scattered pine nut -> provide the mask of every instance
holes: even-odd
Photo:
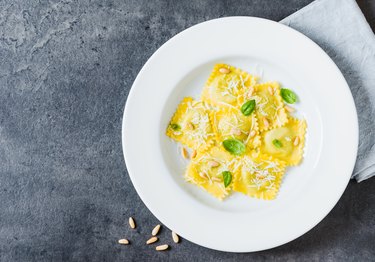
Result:
[[[184,159],[187,159],[188,157],[188,153],[185,147],[182,147],[181,149],[181,153]]]
[[[254,88],[252,87],[250,87],[248,92],[247,93],[247,98],[251,98],[253,94],[254,90]]]
[[[237,135],[238,136],[242,134],[241,130],[237,128],[233,128],[232,127],[231,132],[233,135]]]
[[[267,118],[263,118],[263,123],[266,129],[267,128],[269,127],[269,120],[268,122]]]
[[[210,167],[215,167],[219,166],[219,163],[215,161],[211,160],[213,161],[209,161],[208,164]]]
[[[199,176],[202,177],[202,178],[207,180],[208,179],[209,179],[207,174],[203,172],[199,172]]]
[[[146,241],[147,246],[148,245],[156,242],[157,240],[158,242],[158,238],[155,236],[152,237]]]
[[[129,224],[132,229],[135,229],[136,227],[136,225],[134,219],[131,217],[129,217]]]
[[[170,247],[166,244],[162,245],[160,245],[155,248],[157,251],[163,251],[168,249]]]
[[[161,227],[161,226],[159,223],[157,226],[156,225],[152,231],[152,236],[156,236],[158,233]]]
[[[195,158],[197,154],[197,151],[195,150],[193,150],[191,154],[191,158]]]
[[[227,74],[231,72],[230,71],[228,68],[223,68],[225,67],[221,68],[220,67],[219,72],[223,74]]]
[[[295,146],[297,146],[299,144],[300,140],[298,136],[296,137],[295,138],[293,144]]]
[[[295,110],[295,109],[287,105],[283,108],[286,108],[284,109],[290,113],[294,112]]]
[[[273,87],[269,86],[268,89],[269,92],[272,96],[274,94],[274,90]]]
[[[172,231],[172,236],[173,240],[175,243],[179,243],[179,237],[176,233]]]
[[[251,138],[255,136],[256,135],[256,131],[254,130],[252,130],[249,135],[250,135]]]
[[[129,243],[130,242],[126,239],[122,239],[118,240],[118,243],[124,245],[128,245]]]
[[[212,177],[211,180],[215,182],[221,182],[221,179],[216,177]]]
[[[187,125],[188,129],[193,130],[194,128],[194,126],[190,121]]]

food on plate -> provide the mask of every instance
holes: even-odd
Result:
[[[233,185],[233,190],[237,191],[249,196],[267,200],[274,199],[276,196],[285,171],[285,163],[275,158],[259,153],[251,153],[245,155],[239,159],[239,163],[236,167],[235,172],[235,177]]]
[[[246,117],[239,109],[225,108],[220,108],[211,112],[211,121],[215,135],[216,141],[223,141],[230,138],[234,138],[240,141],[251,149],[257,148],[260,144],[260,139],[258,125],[256,116],[253,114]]]
[[[280,87],[278,83],[274,82],[260,84],[254,85],[254,90],[251,95],[247,95],[249,100],[254,100],[256,105],[255,113],[258,120],[259,130],[262,131],[270,129],[284,125],[288,120],[284,107],[280,93]]]
[[[209,113],[210,115],[210,109],[207,104],[202,101],[196,101],[189,97],[185,97],[180,104],[167,129],[167,135],[172,138],[176,141],[181,143],[191,148],[201,150],[199,151],[205,150],[210,147],[214,140],[215,135],[212,128]]]
[[[216,64],[210,76],[202,91],[201,100],[195,100],[189,96],[182,100],[168,125],[166,135],[191,149],[190,160],[185,173],[185,180],[202,188],[216,198],[222,200],[233,191],[239,192],[251,197],[267,200],[276,199],[287,166],[296,166],[302,161],[304,149],[306,128],[306,120],[294,118],[290,114],[295,112],[295,108],[285,104],[293,104],[298,101],[298,97],[291,89],[281,88],[279,83],[275,82],[258,83],[258,78],[238,68],[225,64]],[[183,147],[181,153],[184,158],[188,158],[188,151]]]
[[[217,107],[225,106],[228,107],[237,108],[238,104],[238,95],[245,89],[251,88],[255,85],[256,81],[255,77],[239,69],[229,65],[223,64],[216,64],[206,84],[203,89],[201,99],[208,104]]]
[[[186,181],[190,182],[204,189],[208,192],[214,196],[219,199],[223,199],[229,194],[231,187],[231,183],[225,183],[225,178],[228,182],[229,177],[233,175],[235,161],[233,155],[228,152],[223,148],[219,146],[212,146],[211,148],[203,152],[197,154],[197,155],[189,164],[186,171],[185,176]]]
[[[303,154],[304,142],[304,137],[306,126],[306,120],[300,120],[290,117],[288,122],[284,126],[269,130],[263,132],[262,136],[262,140],[261,144],[260,151],[266,154],[270,155],[283,161],[289,166],[297,165],[302,159]]]

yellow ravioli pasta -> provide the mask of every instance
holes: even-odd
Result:
[[[258,121],[259,131],[267,130],[284,125],[288,120],[280,94],[280,85],[276,82],[271,82],[267,83],[255,85],[254,90],[250,96],[247,92],[247,99],[250,100],[254,99],[256,102],[256,107],[255,111]],[[244,101],[246,96],[242,95],[238,97]],[[245,94],[248,90],[243,91]]]
[[[243,115],[240,110],[233,109],[227,108],[221,108],[211,113],[211,117],[213,129],[216,135],[217,139],[220,143],[226,139],[233,138],[237,139],[244,143],[250,149],[254,149],[260,145],[260,138],[258,128],[257,120],[254,113],[248,116]]]
[[[303,154],[304,143],[305,139],[306,125],[306,121],[290,118],[288,122],[284,126],[263,132],[261,135],[262,139],[261,151],[269,155],[271,155],[281,160],[285,161],[287,165],[297,165],[301,161]]]
[[[215,146],[206,151],[198,153],[197,155],[191,162],[187,168],[185,175],[185,179],[190,182],[199,186],[215,197],[221,200],[225,198],[228,194],[230,190],[231,186],[225,187],[224,185],[222,172],[227,171],[233,173],[233,161],[234,157],[219,147]]]
[[[266,200],[276,199],[287,166],[293,166],[301,163],[305,143],[306,121],[293,118],[288,115],[280,93],[280,85],[276,82],[257,84],[257,78],[235,67],[225,64],[216,64],[203,89],[200,102],[186,96],[179,105],[167,128],[166,133],[169,137],[193,149],[193,153],[188,156],[184,148],[181,154],[185,161],[190,158],[190,162],[187,167],[184,176],[185,180],[201,188],[216,198],[222,200],[229,195],[232,190],[242,193],[248,196]]]
[[[258,154],[256,156],[248,154],[238,160],[239,162],[236,167],[233,185],[233,190],[247,195],[251,197],[255,197],[260,199],[269,200],[275,199],[279,190],[283,175],[285,171],[285,165],[283,162],[268,156]]]
[[[223,64],[216,64],[203,90],[202,94],[201,99],[211,105],[216,107],[225,106],[233,107],[237,108],[237,97],[241,90],[245,88],[249,88],[254,85],[256,81],[255,77],[241,70],[229,65]]]
[[[213,142],[215,136],[210,122],[209,115],[209,110],[208,106],[204,103],[200,101],[194,101],[192,98],[188,97],[183,99],[178,108],[170,123],[167,128],[166,134],[173,139],[186,145],[191,148],[198,150],[204,150],[210,146]]]

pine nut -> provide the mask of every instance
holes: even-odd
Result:
[[[294,146],[298,146],[298,145],[300,141],[299,137],[297,137],[299,136],[295,137],[293,144]]]
[[[287,105],[283,108],[286,108],[284,109],[290,113],[294,112],[295,110],[295,109]]]
[[[185,160],[186,159],[188,158],[188,153],[185,147],[182,147],[181,150],[181,154]]]
[[[148,245],[156,242],[157,240],[158,242],[158,238],[155,236],[152,237],[146,241],[147,246]]]
[[[127,245],[129,244],[129,241],[126,239],[122,239],[118,240],[119,245],[120,244]]]
[[[158,233],[161,227],[161,226],[159,223],[157,226],[156,225],[152,231],[152,236],[156,236]]]
[[[274,94],[274,90],[273,87],[269,86],[268,89],[269,92],[272,96]]]
[[[252,87],[250,87],[248,92],[247,93],[247,98],[251,98],[254,92],[254,88]]]
[[[216,177],[212,177],[211,180],[215,182],[221,182],[221,179]]]
[[[129,217],[129,224],[132,229],[135,229],[136,227],[136,225],[134,219],[131,217]]]
[[[172,238],[175,243],[179,243],[179,237],[176,233],[172,231]]]
[[[207,180],[208,179],[208,175],[207,174],[203,172],[199,172],[199,176],[202,177],[202,178]]]
[[[220,67],[219,72],[223,74],[227,74],[231,72],[230,71],[228,68],[223,68],[225,67],[221,68]]]
[[[163,251],[168,249],[170,247],[166,244],[162,245],[160,245],[155,248],[157,251]]]
[[[249,135],[250,135],[251,138],[255,136],[256,135],[256,131],[254,130],[252,130]]]
[[[195,129],[194,128],[194,125],[190,122],[187,124],[187,128],[191,130]]]
[[[211,160],[213,161],[209,161],[208,164],[210,167],[215,167],[219,166],[219,163],[215,161]]]
[[[197,154],[197,151],[195,150],[194,149],[191,155],[191,158],[195,158]]]
[[[263,123],[265,128],[268,128],[269,126],[269,120],[268,122],[267,118],[263,118]]]
[[[233,135],[237,135],[238,136],[242,134],[241,130],[237,128],[233,128],[232,127],[231,132]]]

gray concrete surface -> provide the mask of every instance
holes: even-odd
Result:
[[[121,123],[123,110],[130,87],[138,72],[151,54],[165,41],[187,27],[212,18],[235,15],[256,16],[279,20],[308,4],[310,0],[275,1],[271,0],[205,1],[122,1],[80,0],[44,1],[0,0],[0,261],[256,261],[274,260],[279,261],[369,261],[375,259],[375,178],[359,184],[351,182],[337,206],[317,227],[295,241],[271,250],[247,254],[235,254],[213,251],[183,240],[181,244],[164,253],[158,253],[143,244],[152,227],[158,222],[139,199],[128,177],[121,150]],[[360,5],[373,28],[375,27],[375,1],[361,0]],[[127,216],[135,216],[139,225],[136,231],[128,230]],[[132,246],[120,246],[115,242],[126,234],[132,241]],[[171,243],[168,230],[164,229],[160,235]]]

